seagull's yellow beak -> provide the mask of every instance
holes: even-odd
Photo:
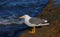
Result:
[[[22,16],[18,18],[20,18],[20,19],[24,17]]]

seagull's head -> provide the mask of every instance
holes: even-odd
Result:
[[[24,15],[20,17],[18,18],[30,18],[30,16],[28,15]]]

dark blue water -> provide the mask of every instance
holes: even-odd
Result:
[[[41,13],[44,7],[48,4],[48,0],[0,0],[0,20],[2,18],[6,19],[11,16],[12,17],[8,19],[14,18],[12,19],[20,19],[18,17],[23,15],[28,14],[28,15],[36,17],[37,16]],[[10,25],[0,26],[0,37],[17,37],[22,34],[24,30],[28,29],[29,27],[24,24],[22,25],[12,25],[14,24]]]
[[[54,5],[56,6],[60,6],[60,0],[54,0]]]

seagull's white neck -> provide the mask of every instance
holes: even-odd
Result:
[[[32,18],[30,16],[26,16],[25,19],[25,23],[26,25],[30,25],[32,24],[28,21]]]

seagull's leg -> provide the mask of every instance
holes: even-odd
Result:
[[[34,34],[35,32],[36,27],[35,26],[31,29],[33,30],[28,32]]]

